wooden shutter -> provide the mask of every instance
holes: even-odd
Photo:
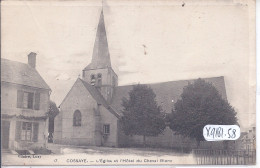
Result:
[[[28,96],[28,107],[29,109],[33,109],[33,93],[29,93]]]
[[[21,128],[22,124],[21,126],[22,122],[20,121],[16,121],[16,125],[15,136],[15,140],[17,140],[17,141],[21,139],[21,132],[22,126]]]
[[[34,108],[35,110],[39,110],[40,108],[40,93],[35,93],[35,101]]]
[[[23,106],[23,91],[19,90],[17,90],[17,108],[22,108]]]
[[[39,123],[33,123],[33,139],[32,137],[33,142],[37,142],[38,140],[38,135],[39,127]]]

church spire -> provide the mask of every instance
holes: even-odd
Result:
[[[99,22],[97,27],[96,38],[95,40],[91,63],[82,71],[82,76],[83,80],[96,87],[107,101],[109,104],[112,100],[113,94],[114,94],[115,88],[118,84],[118,77],[117,75],[114,71],[111,66],[110,56],[109,52],[107,39],[105,26],[103,10],[103,4],[102,2],[102,7],[100,15]]]
[[[103,0],[102,2],[102,8],[101,12],[97,29],[95,42],[92,56],[92,60],[91,63],[83,70],[93,69],[97,69],[111,67],[110,55],[109,52],[107,39],[105,25],[103,11]]]

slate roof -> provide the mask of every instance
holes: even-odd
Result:
[[[187,80],[173,81],[160,83],[148,84],[153,90],[155,92],[158,105],[161,105],[163,110],[167,113],[171,113],[171,111],[173,107],[175,102],[179,99],[181,94],[182,94],[183,89],[189,82],[192,83],[195,79],[191,80]],[[133,85],[128,85],[126,86],[119,86],[115,88],[115,92],[112,100],[111,107],[115,109],[119,115],[122,115],[122,111],[121,113],[122,107],[122,100],[123,98],[127,98],[128,100],[129,96],[128,95],[129,91],[133,89]],[[224,99],[227,100],[224,78],[223,76],[219,76],[221,77],[203,78],[203,79],[208,82],[213,84],[217,89]]]
[[[179,81],[175,81],[165,82],[161,83],[149,84],[155,93],[158,105],[162,106],[163,110],[167,113],[171,113],[173,107],[175,102],[179,99],[184,87],[190,82],[192,82],[195,80],[183,80]],[[83,70],[106,68],[111,67],[111,63],[110,58],[108,47],[106,32],[104,20],[103,10],[102,9],[97,30],[95,42],[92,57],[92,62]],[[111,104],[108,103],[97,89],[85,81],[81,80],[94,99],[100,104],[101,104],[106,108],[112,113],[116,115],[122,115],[122,99],[127,98],[128,100],[128,95],[129,91],[133,89],[133,85],[123,86],[117,86],[114,93]],[[224,99],[227,100],[224,78],[222,75],[221,77],[205,78],[204,80],[213,84],[217,89]]]
[[[98,26],[97,29],[96,37],[93,50],[92,56],[92,60],[90,64],[84,68],[84,70],[97,69],[111,67],[110,55],[109,52],[107,39],[105,26],[104,19],[103,11],[102,9],[101,13]]]
[[[152,88],[156,95],[156,98],[157,102],[162,108],[166,113],[171,113],[172,108],[174,107],[174,103],[179,99],[183,91],[183,88],[189,84],[187,83],[192,83],[196,79],[191,79],[193,80],[187,80],[173,81],[158,83],[150,84],[146,84],[148,85]],[[79,78],[78,78],[89,92],[96,102],[101,105],[118,118],[123,115],[122,112],[123,109],[121,103],[122,105],[122,99],[126,98],[127,100],[129,96],[128,92],[129,93],[133,88],[133,85],[119,86],[118,85],[115,89],[114,96],[113,96],[111,104],[108,103],[97,88],[93,86],[87,82]],[[225,85],[224,79],[223,75],[219,77],[205,78],[201,78],[208,82],[213,84],[219,92],[223,99],[227,100]]]
[[[85,87],[89,92],[94,99],[95,99],[98,104],[102,105],[109,111],[117,117],[119,117],[119,114],[109,105],[105,99],[101,94],[100,91],[98,91],[96,87],[91,85],[91,84],[88,83],[79,78],[78,78],[83,84]]]
[[[6,59],[1,58],[1,81],[10,83],[24,85],[39,88],[51,90],[50,88],[35,68],[33,68],[27,64],[19,62],[13,61]]]

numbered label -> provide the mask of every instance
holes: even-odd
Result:
[[[240,130],[239,126],[235,125],[206,125],[203,129],[203,135],[205,139],[205,140],[210,141],[215,141],[232,140],[237,140],[240,136]]]

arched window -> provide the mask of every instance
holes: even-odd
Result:
[[[91,74],[91,85],[95,85],[95,75],[93,74]]]
[[[73,115],[73,126],[81,126],[81,112],[78,110],[76,110]]]
[[[100,72],[97,76],[97,85],[100,86],[102,85],[102,74]]]

